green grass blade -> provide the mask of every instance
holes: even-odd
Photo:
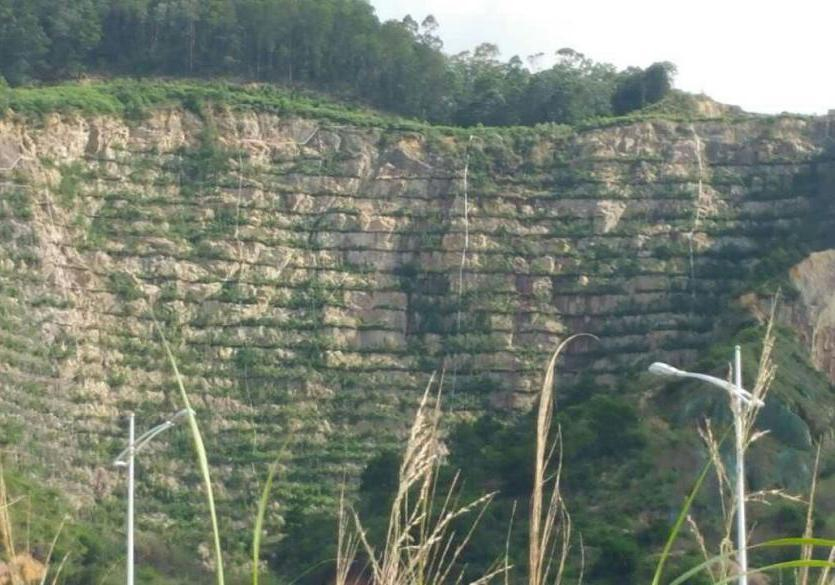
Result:
[[[786,537],[762,542],[748,548],[770,547],[793,546],[816,546],[835,547],[835,539],[829,539],[813,537]]]
[[[205,487],[212,527],[216,562],[216,573],[218,585],[225,585],[222,555],[219,530],[210,473],[206,451],[200,431],[173,354],[161,328],[152,310],[151,315],[156,329],[159,335],[175,376],[185,408],[188,409],[188,419],[193,441]]]
[[[813,559],[784,561],[749,570],[744,574],[749,576],[774,570],[798,568],[835,568],[835,563],[829,561]],[[723,557],[715,557],[702,564],[694,570],[692,569],[671,582],[669,585],[680,585],[700,570],[710,564],[727,559],[734,555],[726,555]],[[737,581],[741,574],[735,574],[712,583],[715,585],[723,585]]]
[[[693,488],[685,501],[673,526],[660,556],[652,581],[652,585],[660,585],[663,570],[670,553],[673,544],[678,536],[678,534],[686,519],[689,511],[712,465],[712,461],[708,458],[699,475]],[[730,429],[727,429],[719,441],[720,446],[729,433]]]
[[[263,528],[263,523],[275,473],[277,472],[280,454],[274,461],[270,467],[259,501],[253,531],[252,560],[253,560],[252,581],[253,585],[258,585],[259,579],[259,568],[260,554],[261,536]]]
[[[782,538],[771,540],[748,547],[749,551],[754,549],[790,546],[818,546],[831,547],[835,546],[835,540],[818,538]],[[736,557],[737,551],[722,555],[718,555],[709,559],[690,569],[672,581],[669,585],[680,585],[698,573],[712,565],[721,563]],[[835,564],[824,561],[810,559],[806,560],[788,561],[751,570],[748,574],[781,568],[828,567],[835,568]],[[725,582],[736,580],[739,575],[735,575],[727,579],[713,584],[718,585]],[[814,564],[802,564],[807,562]],[[790,565],[784,563],[796,563]]]
[[[672,581],[669,585],[677,585],[686,581],[703,570],[715,564],[723,563],[737,555],[736,550],[734,552],[716,556],[711,558],[688,570]],[[715,582],[711,585],[717,585]]]

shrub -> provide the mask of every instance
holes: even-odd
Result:
[[[108,277],[108,287],[109,291],[123,300],[129,302],[142,298],[143,294],[137,285],[134,279],[130,274],[123,272],[113,272]]]

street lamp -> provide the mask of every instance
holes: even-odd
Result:
[[[114,461],[115,467],[128,467],[128,499],[127,522],[127,560],[126,573],[127,585],[134,585],[134,461],[136,453],[143,448],[156,436],[175,425],[177,421],[193,412],[189,409],[183,409],[176,413],[168,420],[148,430],[137,438],[135,438],[135,432],[134,413],[129,414],[129,440],[128,445],[117,457]]]
[[[740,345],[736,345],[734,353],[734,384],[729,383],[725,380],[708,375],[683,371],[664,363],[658,362],[651,364],[648,370],[653,374],[663,376],[697,379],[721,388],[727,391],[731,399],[731,409],[733,414],[736,439],[736,480],[738,561],[740,570],[738,585],[747,585],[747,542],[745,507],[744,446],[743,404],[749,408],[760,407],[764,406],[764,402],[742,387],[741,356]]]

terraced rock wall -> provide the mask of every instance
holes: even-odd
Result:
[[[171,342],[202,420],[225,503],[252,496],[262,467],[287,440],[292,454],[282,492],[297,506],[329,506],[335,485],[401,434],[433,370],[443,366],[448,407],[460,415],[529,404],[548,352],[569,333],[585,331],[600,337],[573,345],[563,371],[605,385],[657,358],[682,366],[695,362],[742,295],[770,286],[811,251],[833,247],[832,168],[825,149],[835,135],[833,120],[825,118],[756,118],[694,122],[648,121],[573,132],[558,128],[418,133],[346,126],[327,121],[217,108],[198,114],[179,109],[161,109],[141,121],[57,113],[38,119],[8,116],[0,121],[0,415],[3,448],[42,463],[84,503],[106,499],[117,479],[108,462],[121,446],[120,416],[131,408],[145,425],[179,406],[173,380],[152,324],[151,307]],[[175,434],[148,458],[148,504],[176,518],[178,497],[198,480],[188,464],[187,437]],[[798,270],[793,273],[802,291],[789,299],[786,320],[822,340],[815,318],[822,310]],[[819,365],[831,373],[831,361],[821,356]]]

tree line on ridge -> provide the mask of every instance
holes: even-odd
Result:
[[[667,61],[621,70],[610,64],[596,62],[569,48],[557,52],[555,65],[539,71],[535,64],[540,55],[501,61],[497,45],[483,43],[473,50],[455,55],[444,54],[436,19],[429,15],[420,23],[410,17],[381,22],[367,0],[0,0],[0,81],[13,85],[55,81],[90,74],[143,76],[218,77],[301,86],[361,101],[374,107],[436,123],[458,125],[528,125],[548,122],[572,124],[589,118],[626,114],[659,100],[671,90],[675,67]]]

